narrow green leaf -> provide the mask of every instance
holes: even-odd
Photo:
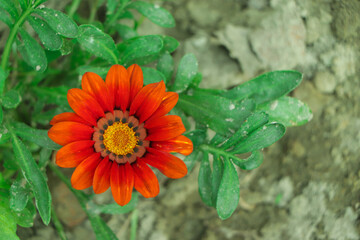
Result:
[[[302,79],[302,73],[295,71],[272,71],[259,76],[253,79],[230,90],[223,93],[222,96],[233,99],[239,99],[250,98],[254,99],[257,104],[259,104],[274,100],[280,97],[285,95],[297,87],[301,83]]]
[[[34,204],[31,202],[33,201],[28,201],[27,204],[26,208],[24,209],[20,212],[15,212],[15,214],[17,217],[17,224],[21,226],[26,228],[31,227],[33,226],[35,215],[36,217],[36,210]]]
[[[128,204],[124,206],[119,206],[117,203],[105,205],[100,205],[90,204],[90,208],[89,211],[91,211],[95,214],[105,213],[106,214],[124,214],[133,211],[136,207],[138,203],[138,194],[134,193],[133,194],[131,201]]]
[[[186,132],[184,135],[190,139],[193,143],[194,148],[195,148],[203,144],[206,139],[206,130],[204,129],[196,129],[189,132]]]
[[[5,10],[0,7],[0,21],[4,22],[9,28],[11,28],[13,24],[13,22],[9,15]]]
[[[45,102],[49,104],[56,104],[60,106],[67,105],[68,105],[67,100],[67,92],[69,88],[65,86],[61,86],[57,87],[33,87],[32,89],[35,93],[36,96],[43,102]]]
[[[18,0],[19,3],[22,10],[22,11],[26,11],[27,7],[28,9],[29,1],[27,0]]]
[[[38,165],[40,169],[45,168],[48,163],[50,163],[51,159],[51,156],[53,151],[50,149],[46,148],[42,148],[40,152],[40,156],[39,158]]]
[[[244,161],[240,161],[237,159],[232,159],[233,163],[240,167],[241,169],[246,170],[250,170],[254,169],[258,167],[262,164],[263,160],[263,155],[261,151],[259,150],[252,152],[252,154]]]
[[[264,112],[255,112],[255,113],[249,116],[241,126],[230,138],[226,139],[226,142],[220,148],[227,149],[233,146],[238,142],[243,140],[244,139],[255,130],[269,122],[269,115]]]
[[[4,143],[8,142],[8,141],[10,138],[11,137],[9,132],[7,128],[5,127],[7,126],[1,126],[0,124],[0,144],[4,144]]]
[[[270,121],[277,122],[281,123],[286,126],[299,126],[304,124],[311,120],[313,116],[311,109],[305,104],[298,99],[286,96],[284,96],[274,101],[266,103],[258,107],[259,110],[262,110],[269,114]]]
[[[146,36],[141,36],[130,39],[126,41],[119,45],[119,49],[121,53],[120,60],[121,58],[121,64],[129,66],[133,63],[137,62],[137,60],[146,57],[154,55],[158,53],[162,50],[163,46],[163,42],[162,37],[155,35],[150,35]]]
[[[180,97],[177,106],[181,108],[186,114],[190,115],[198,122],[208,126],[211,129],[225,136],[230,136],[240,127],[239,124],[243,122],[251,113],[255,108],[255,103],[249,99],[244,99],[243,101],[239,102],[218,96],[201,92],[195,90],[189,93],[193,95],[180,94]]]
[[[2,102],[2,106],[3,104],[4,108],[10,109],[15,108],[18,106],[21,101],[21,97],[17,90],[11,89],[13,90],[8,91],[3,97]]]
[[[213,161],[212,183],[212,204],[213,206],[217,206],[217,200],[218,196],[219,188],[223,175],[224,170],[224,166],[221,158],[214,154]],[[204,154],[207,154],[205,151]]]
[[[195,165],[197,161],[199,161],[202,155],[201,151],[195,150],[190,154],[191,155],[186,156],[184,160],[183,160],[186,165],[188,170],[188,173],[189,175]]]
[[[203,156],[201,163],[198,177],[199,193],[204,203],[209,206],[215,206],[213,205],[212,196],[212,174],[208,155],[206,152]]]
[[[229,159],[224,159],[224,170],[217,197],[216,207],[219,217],[224,220],[230,217],[237,207],[238,205],[240,194],[239,196],[240,188],[239,181],[237,173],[233,165]]]
[[[196,58],[195,55],[190,53],[191,54],[186,54],[181,60],[179,64],[176,75],[174,84],[170,87],[172,91],[181,92],[185,91],[189,86],[196,75],[198,71],[198,63]]]
[[[168,53],[170,52],[165,52],[165,53],[161,55],[158,61],[156,69],[161,72],[165,77],[166,78],[166,82],[169,82],[171,79],[174,69],[174,62],[172,56]]]
[[[160,72],[152,68],[144,67],[140,68],[142,69],[144,81],[144,85],[149,85],[147,84],[159,82],[162,80],[166,83],[166,79],[164,75]]]
[[[124,41],[138,36],[138,33],[132,28],[125,25],[119,24],[118,24],[114,26],[114,27],[119,34],[120,36]]]
[[[93,72],[97,74],[104,79],[105,79],[106,76],[110,68],[110,66],[106,67],[100,67],[85,65],[86,66],[81,66],[76,69],[77,73],[81,76],[85,74],[87,72]],[[64,95],[65,97],[67,96],[65,95]]]
[[[16,6],[15,6],[13,1],[5,0],[0,0],[0,8],[2,8],[8,13],[9,13],[12,19],[12,20],[16,20],[19,16],[18,12],[16,8]]]
[[[31,187],[35,197],[36,205],[38,209],[40,215],[45,225],[49,225],[51,214],[51,195],[44,176],[37,166],[30,152],[20,139],[19,140],[16,136],[12,131],[12,144],[14,153],[17,159],[22,170],[24,176],[27,181]]]
[[[193,79],[190,85],[191,88],[198,88],[202,80],[202,76],[203,77],[201,73],[199,72],[198,72]]]
[[[29,198],[29,193],[26,187],[26,180],[22,178],[17,180],[12,184],[10,191],[10,208],[15,211],[19,212],[23,210],[26,206]]]
[[[259,128],[253,132],[244,140],[239,142],[237,145],[231,152],[237,154],[249,152],[267,147],[271,145],[280,139],[285,133],[285,126],[279,123],[272,123],[264,125],[262,128]]]
[[[61,48],[62,44],[62,38],[43,20],[42,19],[30,16],[28,20],[30,24],[34,30],[38,35],[42,43],[46,49],[53,51],[58,50]]]
[[[40,72],[44,72],[46,70],[47,66],[47,59],[45,53],[43,49],[37,41],[28,34],[25,30],[21,29],[19,29],[20,35],[22,39],[22,43],[19,46],[19,51],[27,64],[28,64],[35,70]]]
[[[113,64],[118,64],[119,54],[112,37],[102,31],[98,28],[92,25],[81,25],[79,28],[79,35],[77,39],[82,47],[87,51],[96,56],[104,59]]]
[[[62,12],[53,9],[47,8],[44,8],[40,9],[35,9],[34,12],[43,18],[57,34],[69,38],[76,38],[78,34],[78,27],[76,23],[68,16]]]
[[[20,122],[15,122],[11,125],[15,128],[13,130],[15,134],[25,140],[35,143],[40,146],[43,147],[54,150],[57,150],[61,148],[61,146],[55,143],[49,138],[47,134],[48,130],[44,130],[36,129],[32,128],[25,124]]]
[[[137,2],[133,2],[127,7],[135,9],[146,17],[151,21],[156,24],[162,27],[169,28],[170,28],[175,26],[175,21],[171,14],[165,9],[157,5],[150,3],[139,1],[135,1]]]
[[[109,227],[100,216],[101,215],[94,214],[90,212],[88,215],[92,228],[93,229],[95,233],[96,239],[107,240],[118,240],[116,236]]]

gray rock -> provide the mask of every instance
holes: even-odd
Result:
[[[336,81],[334,75],[328,72],[318,72],[315,76],[314,80],[316,88],[321,92],[324,93],[333,93],[336,87]]]

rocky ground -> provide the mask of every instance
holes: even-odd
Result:
[[[263,72],[282,69],[296,69],[304,74],[304,81],[292,94],[310,106],[314,115],[312,121],[304,126],[287,129],[287,135],[282,140],[265,150],[265,162],[256,170],[239,172],[241,189],[241,198],[238,208],[230,219],[222,221],[218,218],[215,210],[207,207],[202,203],[197,190],[197,168],[188,176],[180,180],[174,181],[160,177],[161,193],[157,198],[149,200],[140,199],[138,211],[139,217],[138,240],[170,240],[174,239],[191,240],[239,239],[244,240],[353,240],[360,239],[359,215],[360,211],[360,104],[359,72],[360,24],[360,2],[356,0],[251,0],[246,1],[232,0],[167,0],[162,5],[174,14],[178,26],[174,29],[164,30],[145,20],[140,30],[142,34],[165,33],[181,40],[181,48],[174,54],[177,60],[185,53],[193,52],[199,60],[199,67],[204,77],[202,88],[227,88],[246,81]],[[55,207],[66,227],[69,239],[95,239],[88,222],[73,197],[62,184],[56,183],[52,189],[55,200]],[[120,240],[129,238],[131,215],[104,216]],[[42,228],[39,221],[30,231],[37,236],[30,239],[56,239],[57,235],[52,228]],[[99,203],[111,202],[111,192],[96,197]]]

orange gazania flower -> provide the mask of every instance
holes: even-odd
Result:
[[[105,81],[95,73],[87,72],[82,76],[82,89],[70,89],[67,96],[69,104],[75,113],[67,112],[56,115],[50,122],[52,126],[48,133],[49,137],[55,142],[63,146],[56,154],[56,164],[61,167],[68,168],[76,167],[71,179],[72,186],[76,189],[80,190],[93,186],[93,190],[97,194],[103,193],[111,186],[112,195],[117,203],[122,206],[129,202],[134,188],[146,198],[155,197],[159,192],[159,183],[154,173],[148,165],[156,168],[169,178],[181,178],[187,174],[187,168],[182,160],[169,153],[176,152],[189,156],[193,149],[192,143],[187,137],[180,135],[186,131],[180,117],[173,115],[166,115],[176,104],[178,100],[178,94],[174,92],[166,92],[164,81],[143,86],[143,76],[141,68],[135,64],[126,69],[120,65],[115,65],[110,68]]]

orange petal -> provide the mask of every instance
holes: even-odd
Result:
[[[160,105],[163,98],[165,94],[165,88],[166,88],[165,84],[162,80],[161,82],[157,83],[150,84],[141,89],[135,98],[131,105],[130,110],[130,115],[134,114],[139,117],[139,122],[141,123],[147,120],[157,109]]]
[[[113,161],[110,161],[108,156],[104,158],[96,168],[93,180],[93,189],[96,194],[99,194],[104,192],[109,188],[110,184],[110,176],[111,168],[113,164]]]
[[[159,192],[159,184],[156,176],[152,170],[146,165],[142,159],[139,159],[134,163],[132,165],[135,175],[135,181],[134,185],[136,190],[140,193],[146,198],[149,198],[157,196]]]
[[[145,157],[144,159],[143,157],[144,162],[158,169],[165,175],[170,178],[174,178],[175,179],[184,177],[187,173],[187,168],[184,162],[180,159],[176,157],[169,153],[150,148],[147,148],[147,153]]]
[[[91,124],[95,126],[97,122],[98,119],[105,116],[103,109],[95,99],[95,98],[83,90],[74,88],[69,90],[67,96],[70,107],[75,111],[75,113]]]
[[[123,206],[127,204],[131,199],[132,192],[134,185],[134,173],[132,168],[130,164],[128,162],[125,164],[121,164],[121,165],[114,163],[111,169],[111,178],[110,180],[111,184],[111,188],[112,194],[116,202],[121,206]]]
[[[59,150],[56,155],[56,164],[61,167],[66,168],[72,168],[77,166],[86,158],[94,153],[94,149],[93,147],[95,142],[91,140],[84,140],[82,141],[78,141],[70,143],[66,145]]]
[[[57,123],[67,121],[83,123],[83,124],[90,125],[89,123],[75,113],[69,112],[65,112],[60,114],[59,114],[53,117],[54,118],[50,121],[50,125],[55,125]]]
[[[141,89],[143,86],[143,73],[141,69],[138,64],[132,64],[127,70],[130,80],[130,100],[129,98],[130,104],[131,104],[137,94]]]
[[[115,102],[115,107],[117,108],[121,107],[121,109],[125,112],[129,105],[130,87],[130,83],[129,76],[127,71],[123,66],[119,65],[113,65],[110,69],[106,77],[106,84],[110,92],[110,94],[113,94]]]
[[[192,141],[188,138],[182,135],[181,135],[166,141],[155,141],[151,142],[151,147],[162,151],[169,152],[176,152],[187,156],[188,155],[192,153],[193,149],[193,145]]]
[[[100,155],[100,153],[94,153],[83,161],[75,170],[71,178],[71,183],[73,187],[74,188],[78,190],[82,190],[87,188],[91,186],[93,182],[93,177],[96,169],[98,165],[102,159]]]
[[[153,113],[148,121],[150,121],[157,118],[165,115],[170,112],[171,109],[176,105],[179,98],[179,97],[178,93],[172,92],[166,92],[164,97],[160,105],[154,113]]]
[[[82,89],[91,95],[95,98],[102,108],[104,112],[113,112],[114,108],[114,104],[113,95],[112,93],[111,95],[105,83],[101,77],[95,73],[89,72],[87,72],[83,75],[82,80]]]
[[[180,117],[175,115],[169,115],[161,117],[155,119],[151,121],[148,121],[145,123],[145,127],[147,130],[148,135],[145,140],[154,141],[162,141],[169,140],[178,136],[185,132],[185,128]]]
[[[83,140],[91,140],[94,129],[91,127],[80,123],[74,122],[60,122],[52,126],[48,132],[48,134],[49,138],[53,140],[54,142],[63,146],[72,142]]]

